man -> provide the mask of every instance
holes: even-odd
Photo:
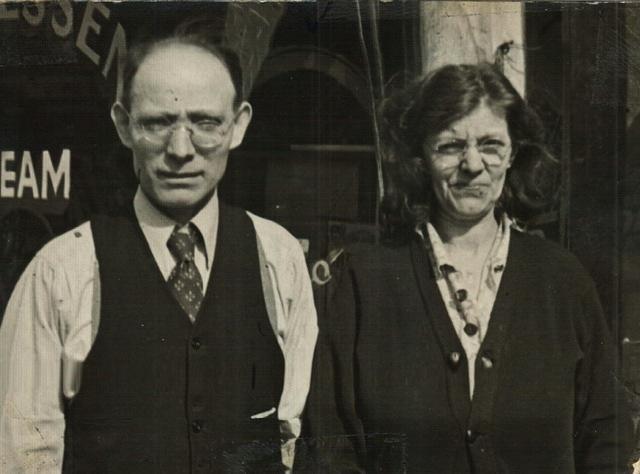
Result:
[[[300,434],[300,418],[308,390],[312,356],[317,334],[316,315],[303,254],[297,241],[279,225],[219,202],[216,189],[225,172],[229,150],[239,147],[252,115],[251,106],[241,98],[242,78],[236,55],[184,31],[165,38],[132,46],[125,66],[122,99],[113,105],[111,114],[122,143],[131,150],[139,187],[130,207],[114,215],[96,217],[52,241],[35,256],[13,292],[0,333],[0,472],[61,472],[85,473],[278,472],[292,465],[294,440]]]

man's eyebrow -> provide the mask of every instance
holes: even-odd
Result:
[[[171,120],[175,120],[178,118],[178,114],[170,113],[168,112],[156,111],[154,112],[142,112],[138,115],[138,119],[146,119],[159,118],[163,118]]]
[[[196,119],[215,119],[223,122],[225,118],[224,114],[208,110],[196,110],[194,111],[190,111],[186,114],[191,120]]]
[[[212,111],[202,110],[193,111],[187,112],[188,119],[195,122],[203,119],[220,121],[221,123],[225,121],[225,117],[224,114],[219,114]],[[179,119],[180,115],[172,112],[156,111],[141,112],[137,117],[138,120],[146,120],[162,118],[171,122],[175,122]]]

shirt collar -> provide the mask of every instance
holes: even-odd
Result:
[[[427,223],[416,227],[416,231],[424,241],[427,246],[434,273],[438,279],[443,276],[440,268],[444,265],[454,267],[451,260],[437,231],[431,222]],[[499,229],[490,251],[488,262],[491,267],[494,271],[501,271],[503,270],[507,260],[511,228],[514,224],[507,214],[503,213],[499,223]]]
[[[156,208],[142,191],[139,186],[133,201],[135,214],[146,237],[150,240],[150,244],[158,246],[165,246],[174,228],[179,224]],[[219,204],[217,190],[205,205],[191,220],[202,236],[204,245],[203,250],[209,267],[214,253],[219,217]]]

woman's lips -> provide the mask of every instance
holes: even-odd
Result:
[[[489,185],[469,184],[459,183],[461,184],[454,184],[452,187],[456,193],[468,196],[481,196],[487,192]]]

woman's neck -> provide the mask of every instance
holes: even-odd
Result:
[[[465,253],[475,253],[493,243],[498,227],[498,225],[493,212],[489,212],[481,218],[477,220],[465,221],[456,220],[445,214],[436,214],[433,224],[444,244],[449,247]]]

